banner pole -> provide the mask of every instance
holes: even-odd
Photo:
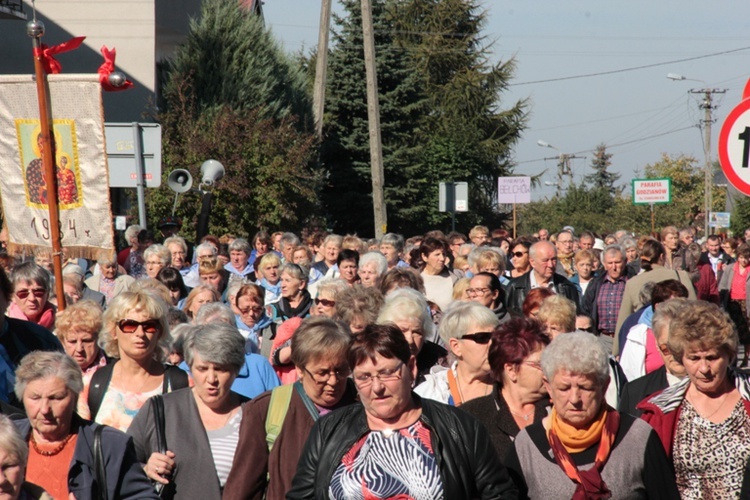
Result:
[[[66,305],[62,276],[62,247],[61,242],[56,170],[55,165],[55,148],[47,76],[42,62],[44,57],[41,45],[41,38],[44,33],[44,23],[35,19],[27,23],[27,33],[32,39],[36,84],[40,118],[40,136],[42,160],[44,172],[50,224],[50,235],[54,268],[55,288],[59,311],[64,310]]]

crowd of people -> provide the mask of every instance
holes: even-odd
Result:
[[[341,499],[604,499],[750,498],[750,377],[744,372],[750,351],[750,244],[715,234],[696,242],[693,228],[666,227],[658,234],[639,236],[623,230],[603,236],[566,227],[553,235],[546,229],[514,239],[505,231],[476,226],[467,234],[436,231],[407,239],[395,232],[370,240],[318,231],[258,233],[251,238],[209,235],[192,245],[179,235],[180,221],[166,217],[160,224],[161,238],[135,225],[124,231],[125,247],[116,256],[103,251],[97,260],[67,259],[62,272],[66,307],[58,310],[51,259],[43,250],[28,258],[0,255],[0,492],[8,498]]]

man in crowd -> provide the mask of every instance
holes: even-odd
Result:
[[[584,231],[579,238],[579,249],[583,250],[588,249],[593,249],[594,244],[595,242],[595,238],[594,234],[588,231]]]
[[[564,276],[555,272],[557,264],[556,247],[549,242],[541,241],[530,246],[529,255],[531,270],[527,273],[511,280],[507,287],[508,292],[507,303],[507,309],[518,314],[522,314],[522,306],[528,292],[535,288],[544,287],[575,302],[576,308],[580,309],[580,297],[577,287]]]
[[[708,260],[716,277],[717,282],[720,281],[724,267],[734,261],[731,256],[725,253],[721,246],[721,238],[717,235],[709,235],[706,242],[707,251],[703,254]]]

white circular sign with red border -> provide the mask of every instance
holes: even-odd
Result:
[[[721,128],[718,144],[720,164],[729,182],[738,190],[744,194],[750,196],[750,80],[743,94],[743,100],[730,112]]]

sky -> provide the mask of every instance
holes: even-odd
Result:
[[[620,183],[629,187],[632,180],[648,164],[658,162],[663,154],[692,156],[704,165],[703,132],[698,126],[705,113],[700,107],[702,96],[688,92],[707,88],[727,91],[717,95],[714,103],[711,148],[712,160],[717,160],[717,142],[721,126],[728,113],[740,102],[742,91],[750,76],[750,37],[748,33],[750,1],[726,0],[708,3],[691,0],[661,0],[657,2],[638,0],[575,0],[556,1],[486,0],[481,4],[488,17],[483,33],[492,43],[493,62],[515,58],[517,68],[509,90],[501,96],[501,108],[520,99],[529,99],[529,120],[523,136],[515,148],[515,175],[536,175],[545,171],[542,184],[555,183],[558,153],[586,157],[572,160],[573,182],[579,184],[585,174],[591,173],[592,150],[603,142],[612,155],[612,170],[621,174]],[[273,32],[289,51],[310,50],[317,45],[321,0],[265,0],[264,17]],[[556,186],[543,185],[532,191],[532,200],[539,200],[555,194]],[[668,73],[683,75],[687,80],[677,81],[666,78]],[[339,1],[333,1],[334,12],[343,12]],[[558,149],[539,147],[540,139]]]

